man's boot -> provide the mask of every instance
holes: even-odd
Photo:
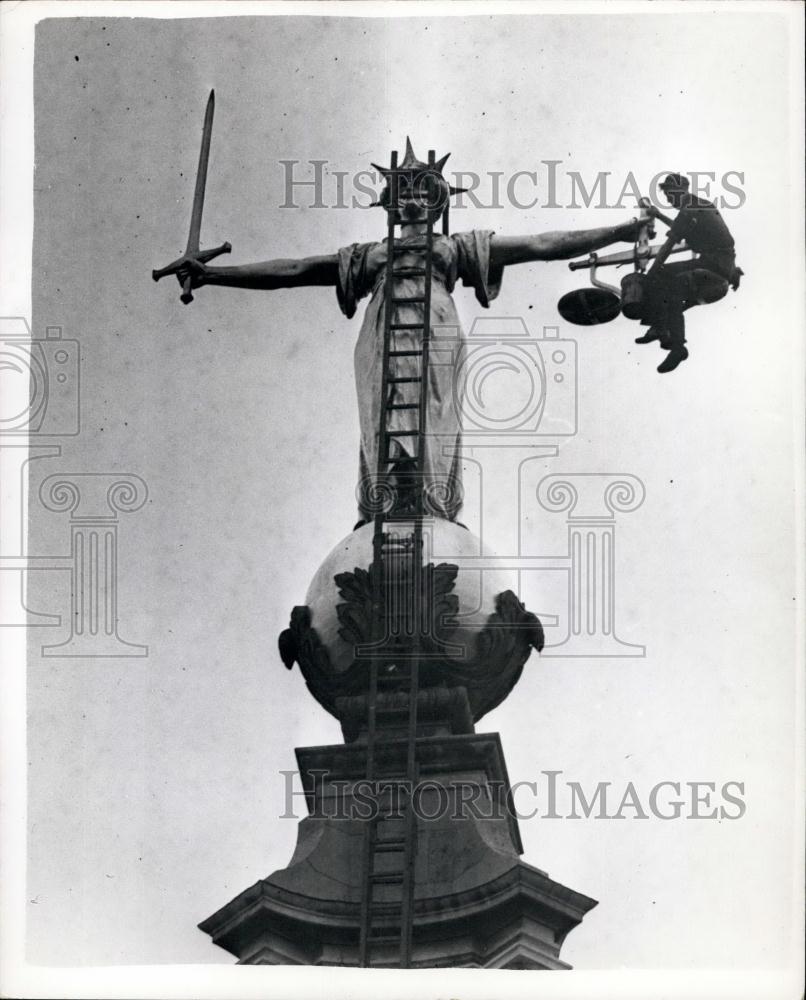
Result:
[[[665,332],[652,325],[644,335],[635,339],[635,344],[647,344],[657,340],[661,340]]]
[[[676,369],[680,363],[688,358],[689,353],[685,345],[676,345],[671,348],[665,360],[658,366],[657,371],[660,373],[667,373]]]

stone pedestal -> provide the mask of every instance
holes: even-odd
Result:
[[[546,873],[520,860],[522,846],[498,734],[474,734],[463,689],[420,692],[422,728],[416,751],[420,774],[416,792],[417,837],[412,966],[541,969],[569,969],[559,956],[563,940],[597,902],[550,879]],[[361,784],[367,763],[360,704],[345,727],[353,743],[296,750],[309,815],[300,821],[297,846],[289,865],[245,890],[198,926],[243,964],[358,965],[363,836],[366,823],[360,812],[366,805]],[[375,749],[379,775],[405,774],[406,741],[391,728]],[[398,949],[391,944],[374,947],[372,966],[393,967],[398,963]]]

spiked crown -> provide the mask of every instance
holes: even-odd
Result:
[[[412,179],[424,174],[431,169],[435,170],[439,174],[442,185],[451,196],[468,190],[465,188],[450,186],[442,176],[442,171],[451,153],[446,154],[435,162],[432,169],[428,163],[418,159],[414,151],[409,137],[407,135],[405,154],[402,162],[398,164],[397,171],[402,171],[410,175]],[[387,183],[387,188],[384,194],[388,197],[390,179],[393,173],[392,168],[388,168],[372,163],[371,165],[384,177]],[[385,204],[383,195],[380,201],[373,204],[377,205]]]

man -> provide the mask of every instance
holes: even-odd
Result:
[[[742,272],[735,265],[734,241],[721,215],[713,203],[689,193],[689,180],[682,175],[674,173],[667,176],[660,186],[668,202],[679,212],[673,222],[652,205],[645,205],[648,214],[670,226],[667,238],[646,276],[644,288],[644,321],[652,325],[644,336],[637,338],[636,343],[646,344],[658,339],[668,354],[657,370],[661,373],[673,372],[688,356],[683,311],[693,306],[717,301],[726,295],[729,286],[737,290]],[[694,260],[665,263],[673,247],[683,241],[696,254]]]

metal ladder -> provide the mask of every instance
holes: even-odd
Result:
[[[386,205],[388,227],[385,284],[383,366],[376,485],[388,484],[393,473],[400,489],[402,464],[406,466],[405,474],[414,491],[414,506],[404,515],[379,508],[374,517],[372,578],[374,654],[370,656],[366,759],[366,777],[369,782],[405,779],[398,812],[391,814],[380,805],[376,816],[366,822],[363,845],[359,961],[362,967],[371,966],[378,946],[399,945],[399,968],[411,966],[417,826],[410,793],[418,781],[419,770],[416,753],[417,705],[420,678],[421,636],[428,625],[425,620],[423,545],[425,435],[427,430],[428,362],[431,331],[430,315],[436,197],[435,151],[429,150],[426,177],[427,204],[425,235],[415,243],[395,245],[400,177],[412,171],[398,168],[397,152],[392,152],[391,167],[387,175],[391,195]],[[405,718],[406,762],[404,775],[383,770],[378,759],[378,688],[394,689],[408,696],[388,714]],[[390,425],[400,409],[416,412],[416,429],[395,432]],[[399,349],[394,345],[399,331],[422,331],[419,349]],[[419,402],[396,402],[396,385],[419,384]],[[414,295],[397,295],[398,278],[422,278],[422,291]],[[397,358],[419,357],[419,375],[396,375]],[[394,443],[403,439],[415,442],[415,453],[403,463],[392,452]],[[423,312],[420,321],[399,322],[397,306],[415,306]],[[398,258],[413,252],[422,256],[422,267],[397,266]],[[448,232],[446,204],[443,215],[443,233]],[[398,531],[389,530],[397,520]]]

